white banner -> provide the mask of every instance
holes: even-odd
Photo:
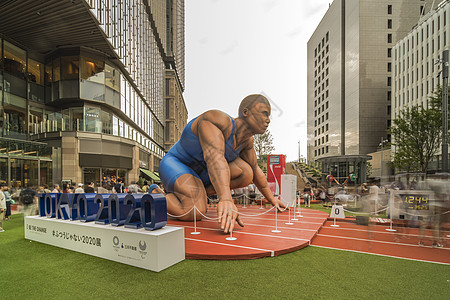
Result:
[[[132,229],[107,225],[94,224],[94,222],[85,222],[62,220],[36,216],[25,217],[25,238],[31,240],[95,256],[114,261],[138,267],[158,272],[175,264],[185,259],[184,228],[166,226],[161,229],[150,231],[143,229]]]

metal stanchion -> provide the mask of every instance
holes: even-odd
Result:
[[[225,239],[231,241],[238,239],[237,238],[232,236],[232,230],[230,230],[230,236]],[[230,225],[231,227],[232,217],[232,211],[230,208],[229,213]]]
[[[289,211],[289,222],[284,224],[288,225],[293,225],[292,221],[291,223],[291,218],[290,205],[288,209]]]
[[[196,221],[196,207],[194,204],[194,232],[191,232],[192,235],[197,235],[201,233],[199,232],[197,232]]]
[[[298,199],[298,203],[299,211],[297,213],[299,214],[298,217],[303,217],[303,215],[301,213],[301,201],[299,196]]]
[[[298,201],[298,195],[297,197],[294,208],[294,212],[292,220],[294,221],[298,221],[300,219],[297,219],[296,212],[297,205]]]
[[[392,223],[393,225],[392,218],[392,214],[390,217],[390,228],[384,230],[392,232],[396,232],[397,230],[392,228]]]
[[[339,227],[338,223],[337,225],[336,222],[336,213],[334,213],[334,223],[331,225],[329,226],[334,227]],[[336,200],[335,198],[334,205],[335,207],[336,205]]]
[[[276,223],[275,230],[272,230],[273,233],[279,233],[282,231],[278,230],[277,225],[277,214],[278,210],[279,209],[275,208],[275,214],[276,216],[275,221]]]

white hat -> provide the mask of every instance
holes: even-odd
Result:
[[[83,186],[83,184],[81,183],[79,183],[78,186]]]

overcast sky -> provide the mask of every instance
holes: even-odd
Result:
[[[274,138],[275,154],[287,154],[287,161],[298,160],[298,142],[300,141],[302,156],[306,156],[306,124],[307,92],[306,88],[307,56],[307,42],[327,10],[332,0],[190,0],[185,2],[186,64],[186,84],[184,96],[190,119],[209,109],[219,109],[236,118],[240,101],[249,94],[264,93],[272,103],[272,118],[269,129]]]

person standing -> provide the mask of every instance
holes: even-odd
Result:
[[[94,182],[90,182],[86,188],[85,189],[85,193],[95,193],[94,184]]]
[[[5,217],[6,209],[6,203],[5,196],[2,190],[3,190],[3,183],[2,186],[0,190],[0,232],[2,232],[4,231],[3,226],[3,221]]]
[[[304,201],[305,207],[310,207],[310,204],[311,190],[312,192],[310,183],[307,183],[305,187],[303,193],[304,191]]]
[[[12,198],[10,193],[9,192],[9,187],[5,184],[1,190],[2,190],[5,196],[6,205],[6,209],[5,220],[9,220],[11,215],[11,204],[15,204],[15,202]]]
[[[122,182],[122,179],[118,178],[117,182],[114,186],[113,188],[115,193],[124,193],[124,186]]]
[[[84,193],[83,184],[81,183],[79,183],[77,188],[75,189],[74,193]]]
[[[54,193],[61,193],[60,187],[59,184],[55,184],[54,187],[53,191],[51,192]]]

